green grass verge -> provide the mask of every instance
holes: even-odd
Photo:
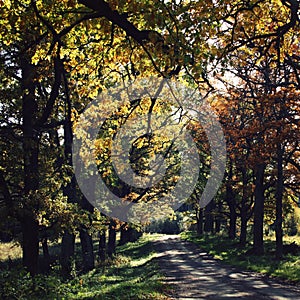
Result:
[[[152,235],[145,235],[136,242],[127,244],[117,248],[117,256],[110,264],[105,266],[105,268],[99,267],[88,273],[65,282],[55,273],[48,275],[38,275],[33,279],[27,274],[20,270],[7,271],[3,270],[0,273],[0,283],[1,287],[0,296],[1,299],[99,299],[117,299],[130,299],[134,300],[145,299],[169,299],[164,295],[165,287],[163,284],[154,259],[155,255],[151,241],[156,237]]]
[[[260,256],[250,255],[246,253],[250,249],[251,245],[244,248],[239,247],[237,240],[231,240],[223,236],[219,235],[214,236],[204,235],[200,237],[192,232],[185,232],[181,234],[181,238],[192,242],[196,244],[201,248],[218,259],[230,265],[261,273],[266,274],[272,277],[276,277],[293,283],[300,283],[300,257],[298,256],[288,254],[280,261],[275,260],[274,256],[275,246],[275,242],[271,240],[265,241],[265,255]]]

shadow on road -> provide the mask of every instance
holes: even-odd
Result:
[[[300,300],[300,293],[295,287],[285,286],[274,282],[254,273],[245,271],[238,271],[234,268],[223,264],[198,248],[193,244],[186,241],[182,241],[179,236],[175,235],[163,236],[153,244],[157,252],[157,259],[162,272],[165,276],[165,283],[174,287],[174,293],[171,297],[174,299],[214,299],[218,300],[227,299],[273,299],[280,300],[291,299]]]

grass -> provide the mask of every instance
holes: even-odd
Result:
[[[103,273],[92,272],[94,274],[87,274],[78,279],[82,284],[81,291],[77,294],[72,295],[74,299],[98,299],[168,299],[163,295],[164,289],[163,285],[161,282],[161,277],[157,271],[157,266],[154,261],[154,254],[151,242],[154,236],[146,235],[137,242],[135,243],[130,243],[118,248],[118,255],[113,265],[107,268],[107,270]]]
[[[12,271],[4,270],[0,271],[0,284],[2,293],[0,288],[0,299],[9,299],[76,299],[123,300],[155,300],[165,300],[169,298],[164,295],[166,288],[162,282],[155,259],[155,254],[153,250],[151,241],[157,237],[154,235],[145,235],[134,243],[129,243],[123,246],[117,248],[117,254],[114,260],[104,266],[99,266],[94,270],[88,273],[78,276],[71,280],[64,282],[58,275],[58,269],[48,275],[37,275],[34,280],[21,269],[14,268]]]
[[[265,255],[257,256],[248,254],[247,251],[251,248],[251,244],[244,248],[239,247],[237,240],[231,240],[221,235],[212,236],[204,235],[200,237],[191,232],[185,232],[181,234],[182,239],[190,241],[196,244],[201,248],[218,259],[230,265],[249,270],[265,274],[271,277],[275,277],[291,283],[300,283],[300,259],[299,255],[293,255],[289,254],[284,257],[281,261],[275,260],[274,256],[275,246],[275,241],[269,238],[265,242]]]

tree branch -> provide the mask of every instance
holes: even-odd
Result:
[[[45,108],[41,117],[36,123],[35,126],[39,127],[43,125],[46,122],[50,115],[52,111],[55,101],[59,94],[59,89],[61,85],[61,73],[62,75],[61,68],[61,64],[60,59],[61,58],[58,57],[54,58],[54,66],[55,76],[53,85],[51,91],[50,95]]]
[[[117,10],[112,10],[108,3],[102,0],[78,0],[78,2],[95,11],[99,12],[99,15],[104,17],[106,18],[114,24],[118,25],[121,28],[126,32],[128,36],[130,36],[140,44],[142,45],[145,41],[149,40],[149,36],[150,30],[142,30],[142,31],[136,28],[131,22],[127,20],[127,18],[125,14],[119,14]]]

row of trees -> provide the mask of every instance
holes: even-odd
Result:
[[[235,238],[237,231],[237,222],[239,218],[239,239],[242,246],[246,246],[248,227],[248,222],[251,220],[253,233],[253,252],[259,255],[264,253],[263,239],[265,225],[271,226],[276,231],[276,257],[281,260],[283,253],[283,217],[299,205],[299,172],[300,168],[299,159],[299,96],[298,85],[294,73],[285,61],[279,63],[266,55],[260,63],[247,57],[248,63],[244,66],[233,66],[228,70],[233,76],[234,83],[230,82],[225,82],[221,75],[219,78],[224,85],[221,92],[213,100],[213,104],[218,113],[226,135],[227,145],[228,161],[224,184],[216,203],[206,208],[208,220],[213,210],[216,215],[224,213],[224,205],[228,208],[227,212],[229,219],[228,233],[230,238]],[[198,232],[202,233],[203,211],[198,209]]]
[[[276,199],[276,217],[279,257],[281,244],[282,202],[287,197],[297,197],[297,185],[299,181],[298,108],[297,95],[299,87],[299,47],[297,38],[299,31],[298,0],[246,1],[104,1],[100,0],[58,1],[3,0],[1,4],[0,67],[1,106],[0,133],[1,156],[0,175],[2,228],[15,224],[16,232],[21,232],[20,239],[23,251],[23,264],[33,275],[37,273],[39,242],[43,242],[46,253],[46,240],[62,237],[62,269],[65,276],[70,272],[72,257],[74,253],[74,233],[80,233],[87,270],[93,267],[91,231],[101,231],[100,244],[103,258],[104,232],[109,229],[108,245],[114,245],[116,225],[127,228],[116,220],[110,220],[95,211],[78,189],[72,168],[73,123],[87,105],[102,91],[116,82],[141,76],[157,75],[168,78],[179,78],[202,90],[204,97],[211,97],[212,103],[218,111],[227,137],[229,158],[225,184],[225,198],[230,210],[231,237],[235,235],[235,223],[238,213],[243,221],[243,235],[252,211],[252,200],[254,204],[254,246],[258,254],[262,252],[263,207],[266,192]],[[108,246],[108,254],[114,253],[113,247]],[[246,236],[241,235],[243,244]]]

